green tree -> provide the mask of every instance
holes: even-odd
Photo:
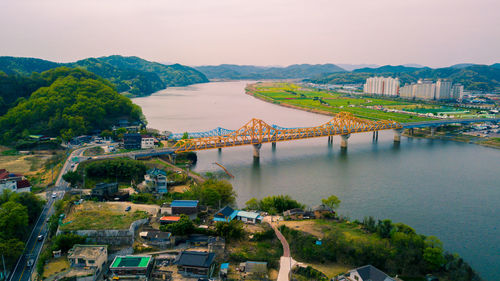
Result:
[[[14,237],[25,237],[28,229],[28,221],[29,217],[27,208],[19,203],[10,201],[9,202],[3,203],[0,207],[0,238],[6,239],[10,239]]]
[[[245,203],[246,207],[246,209],[251,210],[258,210],[260,207],[259,202],[256,198],[252,198]]]
[[[81,180],[81,176],[78,172],[74,171],[68,171],[68,172],[64,174],[62,178],[67,182],[73,187],[76,187],[78,182]]]
[[[187,235],[192,234],[195,230],[195,226],[193,222],[191,221],[187,215],[182,214],[180,217],[179,221],[176,222],[165,226],[161,226],[161,230],[170,232],[174,235]]]
[[[18,258],[22,253],[25,246],[24,242],[21,241],[17,238],[11,238],[7,239],[0,239],[0,251],[4,256],[7,268],[8,267],[13,266],[16,262]]]
[[[83,244],[87,241],[85,236],[81,236],[73,233],[64,233],[56,236],[53,240],[53,249],[56,250],[61,250],[62,252],[66,252],[74,246],[72,245],[79,244]]]
[[[223,237],[227,240],[225,241],[237,240],[243,237],[244,232],[243,229],[243,224],[241,221],[237,220],[233,220],[229,222],[217,222],[215,226],[217,235]]]
[[[189,139],[189,135],[188,132],[184,132],[182,138],[180,139],[186,140],[184,139]]]
[[[333,210],[337,209],[341,202],[336,195],[332,195],[327,198],[323,199],[322,198],[322,203],[327,206],[331,208]]]

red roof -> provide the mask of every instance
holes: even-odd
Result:
[[[180,220],[180,216],[164,216],[160,218],[160,221],[168,221],[175,222]]]
[[[31,185],[29,181],[27,180],[19,180],[21,181],[17,181],[17,189],[31,187]]]

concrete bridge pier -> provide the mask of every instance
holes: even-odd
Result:
[[[271,145],[272,143],[272,150],[276,150],[276,142],[272,142]]]
[[[175,165],[176,159],[176,154],[174,153],[168,155],[170,161]]]
[[[222,148],[218,148],[218,153],[221,153],[222,152]]]
[[[435,136],[436,130],[437,127],[430,127],[431,132],[431,136]]]
[[[258,144],[253,144],[254,152],[253,150],[253,155],[254,159],[256,158],[260,158],[260,150],[262,146],[262,144],[260,143]]]
[[[395,129],[394,132],[394,142],[399,142],[401,141],[401,137],[403,130],[404,129]]]
[[[341,142],[340,144],[341,148],[345,149],[347,148],[348,140],[349,136],[350,138],[350,134],[345,134],[347,135],[341,135]]]
[[[374,131],[372,136],[372,140],[374,141],[378,141],[378,131]]]
[[[328,144],[332,144],[333,142],[333,136],[328,136]]]

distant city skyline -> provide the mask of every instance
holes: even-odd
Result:
[[[137,56],[151,61],[179,63],[192,66],[230,64],[270,66],[285,66],[293,64],[365,64],[388,65],[418,64],[435,68],[464,63],[490,64],[500,62],[500,18],[497,14],[500,9],[500,2],[493,0],[419,0],[357,0],[351,1],[329,0],[261,0],[249,1],[227,0],[210,1],[202,0],[145,1],[135,0],[90,0],[86,1],[66,0],[2,0],[0,4],[0,56],[36,57],[53,61],[66,62],[92,57],[112,55]]]

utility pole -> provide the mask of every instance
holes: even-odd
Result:
[[[4,255],[2,254],[3,271],[4,279],[7,280],[6,270],[4,258]]]

